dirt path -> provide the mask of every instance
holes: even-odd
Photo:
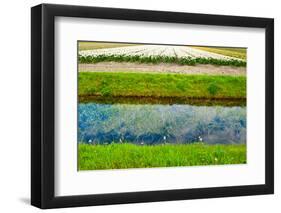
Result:
[[[128,63],[106,62],[102,62],[95,64],[79,64],[79,71],[88,72],[138,72],[161,73],[170,73],[193,74],[198,74],[221,75],[231,75],[235,76],[240,75],[246,75],[246,67],[219,66],[211,65],[204,65],[200,64],[195,66],[182,65],[170,64],[155,64],[157,65],[149,64]]]

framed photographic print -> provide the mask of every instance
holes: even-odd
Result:
[[[170,12],[43,4],[31,8],[31,37],[32,41],[31,86],[32,91],[31,190],[31,204],[41,208],[51,208],[144,202],[266,194],[274,193],[274,22],[271,18],[259,18]]]

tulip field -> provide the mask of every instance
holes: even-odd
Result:
[[[137,45],[135,46],[130,46],[111,48],[107,48],[87,50],[83,50],[79,51],[79,63],[93,63],[113,61],[116,62],[126,62],[149,63],[155,64],[162,63],[173,63],[183,65],[210,64],[219,65],[242,66],[240,67],[246,66],[246,60],[239,58],[225,55],[203,50],[202,49],[186,46],[159,45]]]
[[[175,97],[178,102],[183,102],[178,98],[189,99],[193,98],[208,99],[224,99],[232,102],[235,98],[245,106],[246,90],[246,48],[216,47],[207,47],[193,46],[137,44],[118,43],[80,42],[78,51],[79,73],[79,97],[81,101],[87,101],[92,97],[100,97],[109,98],[116,98],[120,99],[130,97],[137,101],[139,97],[153,99],[154,102],[159,100],[173,102]],[[196,70],[192,72],[191,69]]]
[[[186,99],[221,99],[233,102],[241,101],[241,105],[245,105],[246,89],[246,48],[212,47],[161,45],[116,43],[82,42],[79,47],[78,56],[79,68],[79,97],[80,101],[88,101],[92,98],[103,97],[103,101],[108,98],[112,103],[113,98],[120,100],[124,97],[129,97],[133,100],[139,100],[138,96],[146,100],[149,96],[150,101],[157,102],[173,102],[175,98],[177,102],[185,102]],[[197,70],[191,73],[190,69]],[[176,69],[181,70],[177,73]],[[238,73],[234,75],[230,73]]]

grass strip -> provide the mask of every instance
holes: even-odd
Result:
[[[246,99],[246,76],[220,76],[198,75],[167,74],[135,73],[122,73],[94,72],[79,72],[79,88],[78,90],[79,98],[87,98],[87,96],[116,97],[126,97],[143,98],[147,97],[156,98],[177,98],[218,99]]]
[[[199,58],[183,57],[179,58],[175,56],[154,56],[124,55],[106,55],[90,56],[92,55],[85,56],[79,55],[79,63],[87,63],[112,62],[124,62],[145,63],[155,64],[164,63],[173,63],[181,65],[188,65],[205,64],[220,65],[229,66],[242,67],[246,67],[246,61],[237,59],[238,60],[232,59],[234,60],[225,60],[210,58],[205,58],[197,57]]]
[[[218,47],[220,48],[210,47],[192,47],[194,48],[206,51],[223,55],[237,58],[241,59],[246,60],[247,56],[247,49],[245,48],[224,48]]]
[[[105,48],[115,48],[131,46],[137,46],[137,44],[118,43],[102,42],[93,42],[83,41],[79,41],[78,45],[79,49],[79,51],[84,50],[102,49]]]
[[[138,168],[165,167],[186,166],[211,165],[234,164],[242,164],[246,163],[246,145],[208,145],[200,143],[192,144],[175,144],[177,145],[170,144],[147,146],[149,145],[136,145],[127,143],[123,144],[113,144],[107,145],[95,145],[79,144],[78,147],[79,151],[78,168],[80,170],[92,170],[115,169]]]

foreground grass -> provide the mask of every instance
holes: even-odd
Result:
[[[170,98],[168,97],[177,98],[217,99],[246,99],[246,76],[220,76],[198,75],[165,74],[137,73],[125,73],[91,72],[79,72],[79,98],[86,98],[92,96],[115,97],[137,97]]]
[[[210,52],[224,55],[232,57],[239,58],[241,59],[246,60],[247,54],[247,49],[245,48],[226,48],[204,47],[193,47],[195,48],[206,51]]]
[[[236,164],[242,164],[246,163],[246,145],[215,145],[197,144],[175,145],[170,144],[149,146],[145,145],[143,146],[131,144],[121,144],[99,145],[95,145],[79,144],[78,147],[79,151],[78,162],[78,170],[91,170],[114,169],[139,168],[164,167],[186,166],[205,165]]]
[[[246,67],[246,61],[237,59],[229,60],[210,58],[190,58],[192,57],[179,58],[175,56],[150,56],[128,55],[102,55],[94,56],[90,55],[86,56],[79,55],[79,63],[89,63],[110,62],[128,62],[141,63],[156,64],[163,63],[185,65],[207,64],[218,65],[230,66],[241,67]]]
[[[115,43],[99,42],[82,42],[82,41],[78,43],[79,51],[84,50],[100,49],[105,48],[113,48],[120,47],[133,46],[137,46],[134,44],[119,43]]]

